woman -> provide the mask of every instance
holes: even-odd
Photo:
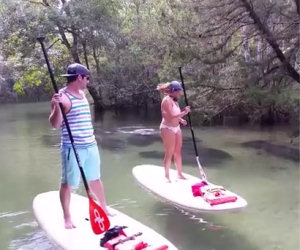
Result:
[[[171,164],[172,158],[174,155],[174,161],[178,174],[178,178],[185,179],[182,173],[182,158],[181,154],[182,142],[182,135],[180,125],[187,126],[187,121],[181,118],[186,115],[190,112],[190,107],[186,106],[182,112],[177,101],[182,94],[182,88],[181,83],[175,81],[171,81],[173,82],[157,86],[157,89],[165,94],[163,99],[161,105],[162,120],[160,125],[161,135],[165,151],[164,160],[163,162],[165,170],[165,177],[168,182],[171,182],[169,175],[169,171]]]

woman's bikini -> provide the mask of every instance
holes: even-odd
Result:
[[[180,125],[174,127],[172,126],[167,125],[163,123],[160,124],[160,129],[167,129],[171,131],[175,134],[176,134],[181,131]],[[173,102],[172,107],[180,111],[180,109],[176,99],[172,97],[170,98],[172,99],[174,103]]]

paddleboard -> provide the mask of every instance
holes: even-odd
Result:
[[[72,194],[70,208],[73,223],[77,226],[73,229],[65,229],[64,226],[63,216],[58,191],[52,191],[39,194],[33,199],[33,211],[36,219],[41,228],[45,231],[50,240],[56,244],[59,248],[70,250],[81,250],[85,249],[90,250],[95,250],[108,249],[100,246],[100,240],[105,234],[95,235],[92,230],[88,220],[89,216],[89,203],[87,198],[76,194]],[[133,247],[142,242],[150,244],[145,250],[150,250],[159,249],[159,247],[167,245],[169,250],[176,250],[177,248],[169,241],[155,231],[130,217],[113,208],[109,208],[115,216],[110,217],[111,228],[115,226],[126,226],[129,228],[123,229],[127,236],[131,236],[136,234],[143,233],[133,240],[129,240],[121,244],[118,244],[116,249],[127,250],[135,249]]]
[[[132,171],[133,175],[140,185],[155,194],[163,200],[175,206],[194,213],[204,212],[211,213],[231,211],[238,211],[244,209],[247,205],[247,201],[240,196],[226,189],[226,195],[236,197],[235,201],[216,205],[212,205],[200,196],[194,198],[192,191],[192,186],[197,183],[201,183],[201,179],[191,175],[183,173],[187,180],[177,179],[177,171],[170,169],[170,178],[172,182],[170,183],[167,182],[164,177],[164,168],[159,166],[153,165],[139,165],[134,167]],[[208,183],[210,188],[219,188],[221,187],[211,183]]]

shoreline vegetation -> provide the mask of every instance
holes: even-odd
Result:
[[[46,44],[53,69],[59,83],[63,87],[64,79],[59,77],[69,63],[76,62],[86,65],[92,72],[91,83],[88,88],[90,102],[94,104],[97,111],[110,110],[119,110],[125,108],[140,109],[146,111],[159,104],[161,97],[156,90],[157,84],[179,79],[178,66],[182,67],[194,120],[201,125],[212,126],[216,125],[235,126],[246,124],[267,126],[287,124],[293,127],[291,134],[299,136],[300,57],[298,29],[299,25],[300,7],[298,1],[290,1],[252,0],[240,0],[234,1],[226,0],[221,3],[216,0],[192,1],[153,1],[147,0],[139,1],[95,0],[15,1],[3,0],[1,4],[0,33],[0,103],[15,102],[35,102],[49,100],[52,93],[51,84],[41,51],[35,38],[42,34],[46,35]]]

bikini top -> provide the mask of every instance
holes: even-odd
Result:
[[[173,100],[172,107],[176,109],[180,112],[181,112],[178,102],[178,99],[175,97],[173,97],[169,95],[169,97]]]

